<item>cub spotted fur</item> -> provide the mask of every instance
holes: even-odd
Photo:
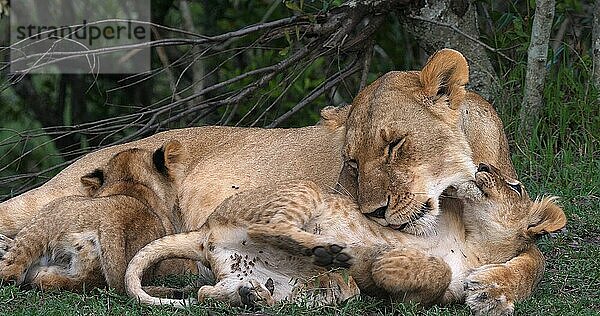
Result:
[[[484,269],[488,266],[501,264],[534,245],[535,236],[561,229],[566,223],[564,214],[551,197],[532,202],[518,182],[504,177],[493,167],[481,164],[473,180],[460,185],[456,191],[458,197],[465,204],[461,211],[453,209],[441,213],[436,235],[420,236],[382,227],[359,212],[358,205],[345,196],[325,193],[312,182],[298,181],[246,191],[227,199],[198,231],[164,237],[147,245],[130,262],[125,276],[128,294],[148,304],[168,304],[183,305],[183,301],[159,299],[148,295],[141,288],[140,276],[146,267],[158,260],[171,257],[184,257],[200,261],[212,270],[216,277],[217,285],[201,287],[197,295],[200,300],[210,297],[238,304],[248,299],[244,293],[256,293],[253,297],[267,303],[288,299],[294,291],[294,280],[307,280],[324,270],[308,263],[326,267],[337,266],[346,267],[362,292],[374,295],[417,301],[425,304],[459,302],[466,300],[474,310],[492,312],[510,309],[511,306],[492,306],[497,296],[480,294],[486,291],[469,283],[472,269]],[[519,298],[529,295],[531,289],[522,289],[522,293],[500,293],[506,297]],[[267,282],[273,290],[265,290]],[[466,293],[463,285],[467,281]]]
[[[72,196],[60,198],[50,203],[39,213],[17,235],[12,245],[0,262],[0,277],[4,280],[15,280],[19,283],[26,282],[45,289],[60,288],[75,290],[87,287],[106,284],[120,292],[124,292],[123,276],[129,259],[141,248],[149,242],[163,236],[179,231],[180,220],[176,210],[176,181],[181,178],[182,164],[187,153],[178,141],[169,141],[154,152],[135,148],[125,150],[113,156],[103,170],[99,169],[80,178],[84,189],[90,196]]]

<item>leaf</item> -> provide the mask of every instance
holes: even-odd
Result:
[[[292,1],[285,1],[285,6],[290,9],[294,11],[301,12],[302,12],[302,10],[298,5],[296,2]]]
[[[342,276],[343,280],[346,284],[347,286],[349,283],[349,274],[347,270],[346,269],[342,269],[340,272]]]
[[[290,47],[288,47],[290,46],[286,47],[279,51],[279,55],[281,56],[285,56],[289,53]]]

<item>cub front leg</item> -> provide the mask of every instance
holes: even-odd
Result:
[[[383,252],[372,264],[372,268],[371,273],[375,286],[382,288],[388,292],[392,297],[406,301],[413,301],[422,303],[428,305],[439,301],[448,287],[451,281],[452,273],[449,266],[439,257],[431,256],[417,249],[403,248],[396,248]]]
[[[474,270],[470,273],[464,282],[466,297],[466,303],[472,309],[476,315],[512,315],[514,311],[514,302],[528,298],[539,283],[543,275],[545,262],[543,255],[536,246],[532,246],[529,250],[503,264],[493,264],[485,265]]]

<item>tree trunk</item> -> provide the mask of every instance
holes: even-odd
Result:
[[[479,31],[477,19],[477,12],[475,4],[468,0],[447,0],[435,1],[430,0],[422,2],[422,6],[412,9],[411,13],[401,18],[405,27],[424,49],[430,54],[442,48],[451,48],[460,51],[470,63],[470,82],[468,87],[488,99],[492,96],[496,86],[497,78],[485,48],[479,40]]]
[[[191,68],[192,74],[192,80],[193,92],[197,94],[204,89],[204,77],[205,73],[204,68],[204,61],[201,59],[202,53],[198,45],[194,45],[192,49],[192,62],[193,64]],[[193,19],[189,5],[187,0],[180,0],[179,4],[180,6],[180,10],[184,24],[185,29],[190,32],[194,33],[199,34],[198,29],[194,26]],[[203,99],[202,95],[190,101],[190,107],[196,104],[201,102]]]
[[[545,83],[547,58],[547,54],[555,7],[555,0],[537,0],[533,22],[530,43],[528,50],[527,70],[526,75],[524,97],[520,114],[520,129],[523,140],[529,139],[532,133],[533,128],[539,121],[543,105],[543,92]]]
[[[600,0],[596,0],[595,3],[593,15],[592,47],[593,55],[593,82],[596,88],[596,89],[600,90]]]

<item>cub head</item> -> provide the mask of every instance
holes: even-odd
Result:
[[[463,215],[468,238],[476,239],[478,245],[487,249],[493,249],[492,261],[500,261],[510,259],[525,250],[541,235],[560,231],[566,226],[566,217],[561,207],[556,204],[557,197],[550,197],[536,198],[533,202],[530,198],[524,187],[516,180],[506,177],[494,166],[482,163],[475,174],[475,181],[466,182],[458,187],[456,194],[464,203]]]
[[[176,192],[175,187],[183,177],[184,163],[187,154],[181,143],[175,140],[170,140],[153,152],[152,151],[136,148],[126,149],[114,155],[102,169],[97,169],[92,172],[81,177],[81,182],[86,193],[90,196],[101,196],[114,185],[119,183],[140,184],[150,189],[164,200],[171,200],[175,198]]]
[[[354,100],[346,121],[346,137],[343,155],[345,162],[338,181],[341,190],[346,190],[356,198],[362,212],[382,225],[416,234],[423,234],[432,230],[439,211],[438,199],[444,190],[450,186],[471,179],[475,170],[469,145],[459,123],[461,104],[465,97],[465,85],[468,81],[468,66],[465,58],[457,51],[445,49],[433,55],[421,71],[401,72],[389,72],[364,89]]]

